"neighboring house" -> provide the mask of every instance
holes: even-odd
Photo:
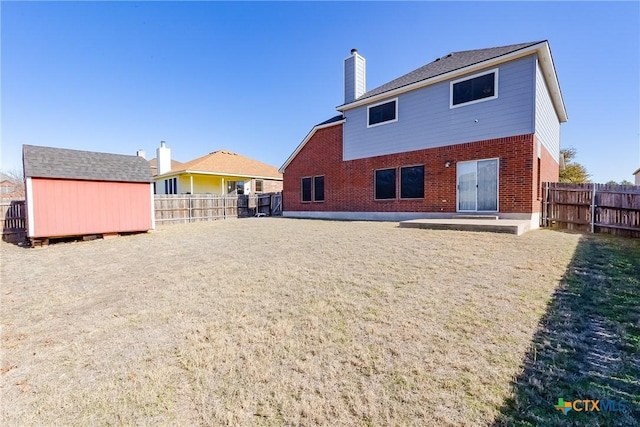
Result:
[[[157,158],[152,158],[154,159],[149,160],[149,165],[151,169],[152,174],[154,177],[158,175],[157,170],[158,170],[157,163]],[[171,161],[171,165],[170,170],[179,170],[179,169],[182,165],[182,163],[178,161],[172,159]]]
[[[17,177],[12,177],[0,172],[0,199],[15,199],[24,197],[24,186],[23,182],[19,181]]]
[[[218,150],[196,159],[176,165],[171,161],[171,152],[163,140],[157,151],[157,173],[154,177],[155,194],[216,194],[220,195],[237,194],[265,193],[282,191],[282,175],[278,172],[277,168],[253,159],[248,158],[227,150]]]
[[[500,47],[451,53],[386,84],[367,92],[365,88],[365,59],[354,49],[344,63],[344,103],[336,108],[341,114],[313,127],[280,169],[284,175],[283,208],[285,216],[354,219],[375,219],[444,218],[462,214],[492,214],[503,218],[528,219],[537,227],[541,203],[541,182],[557,181],[559,169],[560,125],[567,117],[548,42],[542,41]]]
[[[144,231],[155,228],[154,218],[152,176],[148,163],[142,157],[27,145],[23,145],[23,167],[26,184],[27,233],[30,238],[45,238]]]
[[[635,185],[640,185],[640,168],[638,168],[633,174],[635,178],[635,182],[634,180]]]

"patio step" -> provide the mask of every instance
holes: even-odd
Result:
[[[457,218],[447,219],[419,219],[402,221],[398,224],[400,228],[417,228],[439,230],[476,231],[487,232],[491,232],[508,233],[517,235],[521,235],[530,229],[530,221],[524,220],[512,220],[502,219],[496,220],[478,219],[474,217],[470,219]]]
[[[453,218],[456,219],[481,219],[494,220],[498,220],[500,216],[496,215],[478,215],[469,214],[465,215],[454,215]]]

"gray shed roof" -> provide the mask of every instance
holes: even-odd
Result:
[[[359,101],[386,92],[390,91],[443,74],[470,66],[514,52],[544,42],[542,41],[532,42],[482,49],[453,52],[413,71],[365,93],[354,101]]]
[[[70,179],[100,181],[129,182],[152,182],[152,174],[149,164],[144,158],[133,155],[123,155],[29,145],[23,145],[23,165],[25,177]]]

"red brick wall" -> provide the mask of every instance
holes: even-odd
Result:
[[[537,143],[533,134],[523,135],[375,157],[346,161],[342,161],[342,124],[318,130],[286,168],[284,176],[283,201],[284,211],[351,211],[374,212],[438,212],[456,213],[456,162],[489,158],[499,158],[499,210],[503,213],[530,213],[539,211],[536,183],[537,175]],[[425,198],[420,200],[396,200],[374,201],[374,170],[383,168],[407,166],[425,164]],[[325,176],[325,202],[301,203],[301,178],[318,175]],[[557,180],[557,163],[555,169],[547,167],[550,157],[547,152],[541,163],[541,178],[553,180],[554,173]],[[446,160],[451,162],[450,168],[445,167]]]
[[[541,146],[540,167],[540,176],[538,180],[538,168],[537,164],[538,160],[537,153],[537,138],[535,138],[534,165],[535,165],[533,178],[534,186],[534,190],[532,197],[534,204],[534,212],[540,212],[542,208],[541,202],[543,195],[543,191],[542,184],[545,182],[558,182],[559,178],[559,166],[558,159],[554,159],[554,158],[543,145]]]
[[[262,179],[263,184],[262,193],[281,192],[283,188],[283,182],[279,180]],[[252,188],[253,192],[256,192],[255,187],[256,189],[255,178],[252,184]]]

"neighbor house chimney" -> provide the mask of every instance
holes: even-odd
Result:
[[[351,49],[351,55],[344,62],[344,103],[351,103],[366,92],[366,63],[365,58],[358,54],[357,49]]]
[[[160,175],[171,171],[171,150],[166,147],[166,142],[161,140],[160,146],[157,150],[157,154],[156,158],[157,164],[157,174]]]
[[[143,157],[141,158],[146,159],[146,154],[144,150],[140,149],[138,151],[137,149],[136,155],[139,157]]]

